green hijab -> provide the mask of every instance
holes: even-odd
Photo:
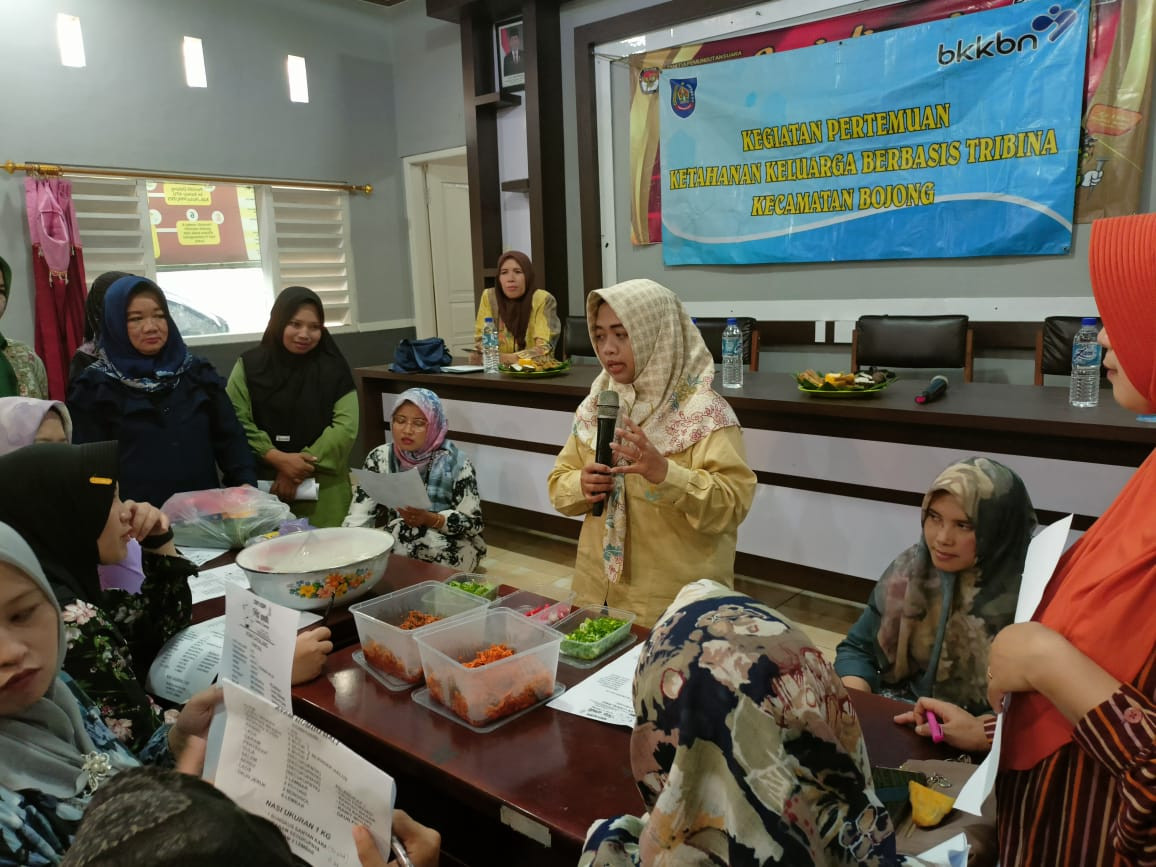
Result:
[[[6,355],[8,340],[0,332],[0,397],[20,396],[19,387],[15,371]],[[6,303],[10,295],[12,269],[5,259],[0,256],[0,272],[3,276],[4,286],[2,293],[5,300],[5,311],[7,305]]]

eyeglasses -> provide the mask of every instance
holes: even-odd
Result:
[[[396,417],[391,420],[391,427],[396,428],[407,427],[414,430],[423,430],[427,428],[428,422],[423,418],[416,418]]]

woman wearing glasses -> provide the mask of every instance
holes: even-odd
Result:
[[[420,560],[447,565],[465,571],[473,571],[487,551],[483,536],[484,524],[475,470],[468,458],[446,437],[448,427],[442,404],[433,392],[423,388],[412,388],[398,395],[391,418],[392,442],[376,447],[367,457],[363,469],[381,473],[394,473],[415,470],[419,473],[432,503],[432,509],[402,508],[397,510],[377,503],[358,485],[354,486],[352,503],[343,526],[380,527],[390,532],[397,541],[393,551]]]

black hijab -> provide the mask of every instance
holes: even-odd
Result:
[[[116,490],[119,445],[114,441],[79,445],[52,443],[33,444],[0,457],[0,475],[9,494],[0,498],[0,522],[9,524],[26,540],[40,561],[62,607],[76,600],[94,601],[100,594],[98,540],[106,524]]]
[[[336,402],[355,387],[350,367],[324,324],[324,311],[320,296],[306,287],[294,286],[284,289],[274,303],[267,328],[258,347],[243,353],[242,359],[254,420],[258,428],[270,435],[274,448],[287,452],[299,452],[314,442],[331,422]],[[321,341],[306,355],[297,355],[284,348],[283,337],[285,328],[302,305],[313,305],[322,324]]]
[[[126,272],[114,271],[109,271],[98,276],[93,282],[86,299],[85,310],[85,341],[96,343],[101,338],[104,309],[104,299],[108,289],[113,283],[124,277],[133,276]]]

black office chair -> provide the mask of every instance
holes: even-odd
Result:
[[[756,318],[750,317],[736,317],[736,322],[742,334],[742,359],[751,371],[757,371],[759,367],[759,335]],[[722,363],[722,333],[727,323],[727,317],[698,317],[696,322],[703,338],[716,363]]]
[[[1035,372],[1035,385],[1044,385],[1044,375],[1071,375],[1073,341],[1082,324],[1082,317],[1062,316],[1052,316],[1045,318],[1042,329],[1036,333]],[[1101,367],[1101,378],[1106,376],[1106,370]]]
[[[586,316],[568,316],[565,321],[563,331],[563,347],[565,357],[597,357],[596,353],[590,339]]]
[[[851,353],[851,369],[856,370],[866,367],[935,368],[962,368],[964,381],[971,382],[973,374],[973,332],[968,323],[968,317],[963,315],[941,315],[937,316],[864,316],[859,318],[853,331]]]

